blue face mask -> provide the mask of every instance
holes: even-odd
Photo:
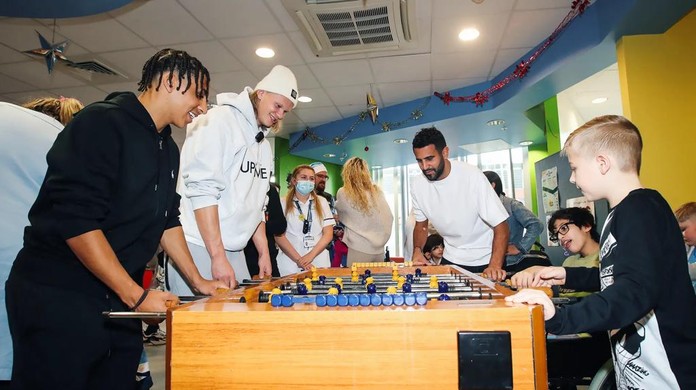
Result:
[[[303,195],[307,195],[311,193],[314,188],[314,182],[309,181],[305,180],[299,180],[301,181],[297,181],[297,183],[295,187],[298,192]]]

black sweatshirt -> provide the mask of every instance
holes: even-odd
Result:
[[[600,280],[601,292],[586,297],[578,303],[560,308],[546,324],[547,331],[554,334],[564,334],[609,330],[612,346],[618,389],[696,389],[696,370],[692,367],[696,361],[696,296],[691,286],[682,234],[670,207],[657,191],[645,189],[631,191],[610,213],[601,234],[600,269],[566,268],[566,285],[586,289]]]
[[[30,280],[40,283],[84,292],[88,294],[108,292],[108,288],[83,266],[68,246],[65,240],[95,230],[102,230],[124,268],[137,283],[141,280],[144,267],[156,252],[164,230],[179,226],[179,197],[176,192],[179,163],[179,151],[171,136],[169,125],[158,133],[151,117],[133,93],[113,93],[106,100],[89,105],[79,112],[60,134],[47,154],[48,170],[37,198],[29,213],[30,226],[25,229],[24,245],[15,262],[13,271]]]

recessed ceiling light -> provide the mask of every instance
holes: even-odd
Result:
[[[383,167],[380,165],[376,165],[372,166],[372,169],[380,169]]]
[[[486,122],[488,126],[496,126],[503,125],[505,124],[505,120],[501,119],[494,119]]]
[[[312,101],[312,98],[307,96],[300,96],[297,100],[300,102],[307,103]]]
[[[409,139],[401,138],[398,138],[393,140],[393,142],[397,144],[402,144],[410,142],[407,140]]]
[[[605,97],[599,97],[594,99],[591,102],[595,104],[600,104],[605,102],[609,99]]]
[[[502,126],[501,129],[503,131],[505,131],[509,128],[506,126]]]
[[[471,41],[476,39],[479,37],[480,33],[476,28],[466,28],[461,31],[458,36],[460,40],[465,41]]]
[[[336,156],[335,154],[331,153],[330,153],[323,154],[323,157],[328,158],[332,158]]]
[[[522,146],[528,146],[533,144],[533,141],[527,140],[519,142],[519,145]]]
[[[271,58],[275,56],[275,51],[269,48],[261,47],[256,50],[256,55],[262,58]]]

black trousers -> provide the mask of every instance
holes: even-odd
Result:
[[[34,283],[12,271],[6,285],[6,298],[9,323],[14,347],[12,380],[11,388],[32,390],[53,389],[136,389],[135,376],[143,348],[140,321],[128,319],[110,320],[102,315],[102,311],[123,310],[123,305],[118,299],[105,294],[99,297],[89,296],[83,293]]]

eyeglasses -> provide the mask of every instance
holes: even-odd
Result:
[[[550,233],[549,239],[554,242],[558,242],[558,235],[560,234],[564,235],[568,233],[570,226],[571,225],[575,223],[572,221],[570,221],[560,225],[555,231]]]
[[[315,176],[320,179],[327,180],[329,179],[329,176],[327,175],[320,174],[316,174]]]
[[[308,233],[310,228],[310,224],[308,220],[306,218],[303,222],[303,227],[302,232],[303,234],[307,234]]]

